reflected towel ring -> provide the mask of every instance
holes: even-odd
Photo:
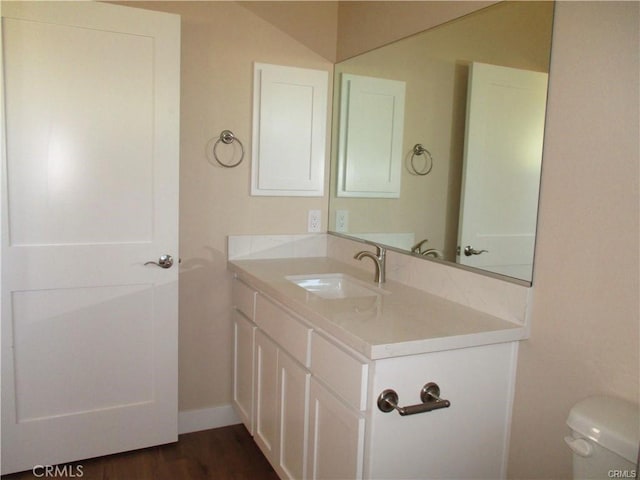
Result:
[[[416,144],[413,148],[410,161],[413,172],[417,175],[423,176],[429,174],[433,167],[433,158],[430,152],[421,144]],[[420,156],[424,154],[426,159],[428,157],[428,161],[426,162],[425,169],[421,170],[417,169],[414,162],[416,156]]]
[[[244,148],[242,142],[229,130],[223,130],[220,134],[219,138],[215,143],[213,147],[213,154],[216,161],[222,166],[226,168],[232,168],[238,166],[242,161],[244,157]],[[228,145],[234,142],[235,140],[240,146],[241,150],[241,154],[240,159],[236,162],[232,164],[225,164],[218,158],[216,150],[217,146],[221,142]]]

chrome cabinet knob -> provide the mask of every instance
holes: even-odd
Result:
[[[173,263],[173,259],[171,255],[165,254],[166,255],[161,255],[158,260],[158,262],[150,261],[146,262],[144,265],[150,265],[150,264],[158,266],[167,269],[172,267]]]
[[[467,245],[464,249],[464,255],[466,256],[479,255],[486,252],[488,253],[488,250],[482,249],[483,250],[478,250],[474,249],[471,245]]]

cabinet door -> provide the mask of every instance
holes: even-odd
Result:
[[[405,82],[343,73],[342,77],[339,134],[337,197],[368,197],[399,198],[401,181],[403,150],[403,130],[405,95]]]
[[[325,153],[328,98],[328,71],[256,63],[254,67],[254,85],[252,171],[251,194],[273,196],[324,196]]]
[[[275,450],[277,443],[278,399],[278,367],[277,363],[278,351],[276,344],[258,329],[255,336],[255,402],[254,439],[265,455],[272,461],[275,457]]]
[[[290,479],[301,479],[306,478],[306,454],[308,425],[307,420],[310,373],[280,349],[278,356],[280,407],[278,470],[282,477]]]
[[[253,385],[254,377],[253,373],[254,361],[254,339],[256,327],[241,314],[237,311],[234,311],[234,348],[233,359],[234,363],[233,378],[233,402],[237,412],[249,432],[253,435]]]
[[[308,477],[312,479],[334,479],[338,480],[362,478],[364,434],[365,420],[358,412],[348,407],[322,386],[311,378],[309,402],[309,430]]]

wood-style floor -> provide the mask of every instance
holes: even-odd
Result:
[[[278,480],[277,475],[242,424],[233,426],[180,435],[177,443],[101,457],[74,463],[70,466],[83,466],[80,470],[67,470],[74,472],[76,477],[85,480],[179,480],[183,479],[204,480]],[[31,471],[2,476],[2,480],[22,480],[38,478],[45,478],[40,471],[36,471],[37,476]]]

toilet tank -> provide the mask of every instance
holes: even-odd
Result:
[[[640,415],[638,405],[616,398],[604,396],[593,396],[578,402],[570,411],[567,422],[573,433],[564,439],[573,452],[573,479],[607,479],[618,478],[635,479],[639,452],[640,424]]]

